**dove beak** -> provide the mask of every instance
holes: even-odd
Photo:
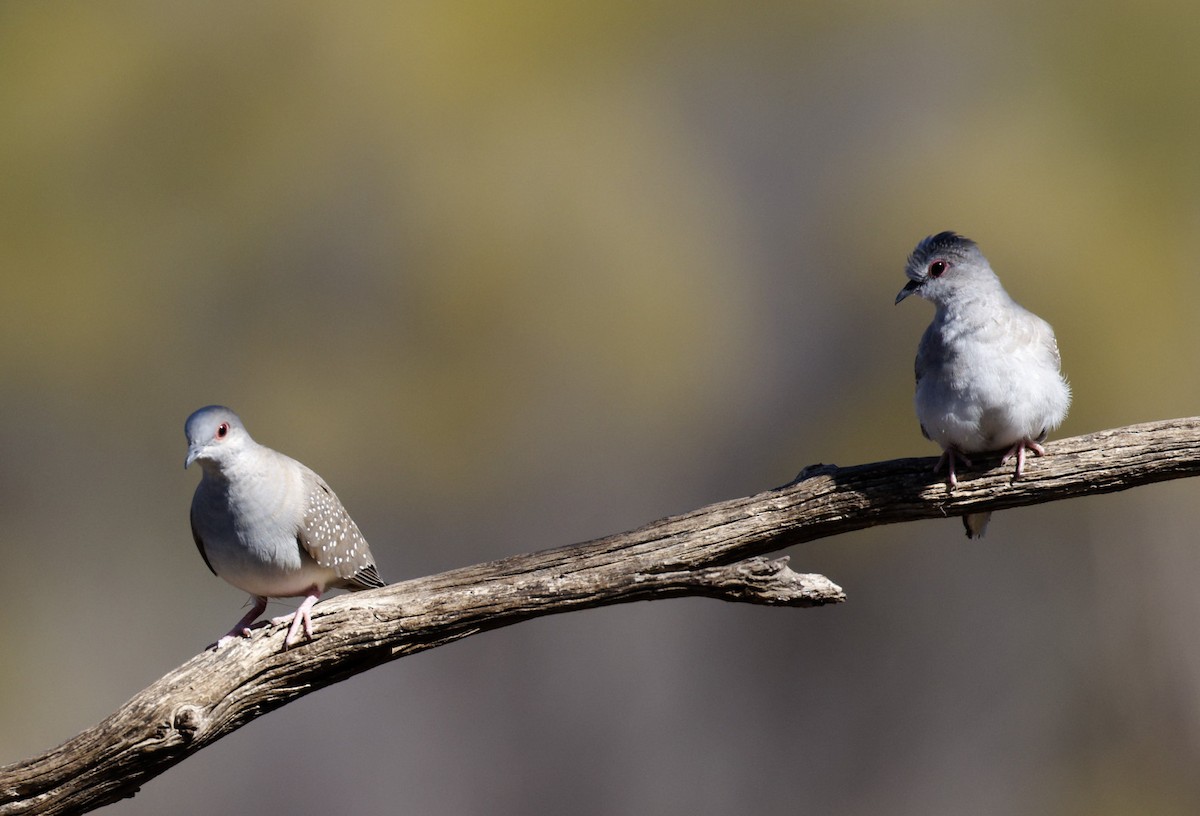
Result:
[[[189,446],[188,452],[185,461],[184,466],[185,470],[200,456],[200,450],[198,446]]]
[[[922,282],[915,280],[910,280],[899,292],[895,300],[895,304],[898,304],[907,297],[915,292],[920,286]]]

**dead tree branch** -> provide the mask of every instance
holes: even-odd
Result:
[[[1048,457],[1030,460],[1022,480],[1013,483],[1010,467],[998,468],[996,457],[978,457],[952,494],[931,470],[934,458],[904,459],[843,468],[825,464],[806,468],[794,483],[756,495],[722,502],[623,533],[572,546],[513,557],[328,600],[317,606],[315,639],[281,652],[283,626],[260,625],[251,637],[219,651],[206,650],[142,691],[105,720],[43,755],[0,768],[0,814],[81,813],[132,795],[146,782],[198,750],[289,701],[391,660],[534,617],[631,601],[702,595],[730,601],[805,607],[844,601],[842,590],[823,576],[793,573],[783,558],[769,560],[759,557],[804,542],[877,525],[1002,509],[1108,492],[1200,474],[1200,417],[1130,426],[1052,442]]]

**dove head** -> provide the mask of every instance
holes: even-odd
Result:
[[[197,410],[188,417],[185,424],[185,434],[188,444],[188,451],[185,461],[185,469],[194,462],[198,462],[206,470],[220,471],[238,454],[254,443],[238,416],[226,406],[210,405]]]
[[[899,303],[911,294],[916,294],[936,304],[944,304],[967,293],[979,294],[999,287],[999,282],[983,254],[972,240],[947,230],[925,238],[916,247],[908,259],[905,272],[910,280],[898,294],[895,303]]]

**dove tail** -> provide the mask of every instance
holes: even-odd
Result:
[[[992,514],[990,511],[985,513],[969,514],[963,516],[962,518],[967,537],[971,539],[983,538]]]

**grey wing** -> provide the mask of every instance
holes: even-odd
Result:
[[[367,543],[357,526],[331,488],[315,473],[309,470],[306,474],[307,492],[303,523],[297,537],[300,544],[320,566],[332,569],[349,589],[364,589],[385,586],[379,575]]]
[[[1043,322],[1045,330],[1041,338],[1041,341],[1047,352],[1051,357],[1057,367],[1061,368],[1061,358],[1055,335],[1049,324]]]
[[[1008,328],[1009,343],[1006,350],[1011,353],[1025,347],[1036,346],[1056,368],[1061,368],[1061,359],[1054,331],[1047,321],[1019,306],[1013,313]]]
[[[189,514],[189,521],[194,541],[200,554],[206,565],[214,575],[218,575],[207,557],[202,539],[197,529],[195,519],[194,502]]]
[[[933,324],[930,324],[923,334],[919,344],[914,364],[915,383],[919,383],[934,364],[940,360],[941,352],[939,348],[935,348],[936,342]]]
[[[376,566],[372,563],[355,574],[352,578],[353,582],[363,588],[375,588],[387,586],[378,573]]]
[[[920,381],[927,375],[932,365],[942,357],[940,349],[934,347],[936,342],[932,323],[923,334],[919,344],[914,364],[915,383],[919,386]],[[924,425],[920,424],[922,435],[927,439],[931,439]]]

